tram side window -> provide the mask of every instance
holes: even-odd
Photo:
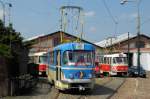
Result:
[[[104,57],[104,63],[107,63],[106,59],[108,58]]]
[[[45,55],[41,56],[39,56],[39,63],[46,63],[47,65],[47,56]]]
[[[65,54],[67,53],[63,54],[63,59],[62,60],[64,65],[66,65],[68,61],[67,60],[67,54]]]
[[[34,63],[39,64],[39,56],[35,56],[34,59]]]
[[[87,59],[87,62],[91,62],[91,59],[92,53],[90,54],[85,55],[85,59]]]
[[[107,64],[109,64],[109,56],[107,59]]]
[[[109,56],[107,59],[107,64],[109,64]]]
[[[115,65],[116,61],[115,58],[113,58],[113,62]]]
[[[104,61],[104,57],[102,57],[102,63],[106,63]]]
[[[63,55],[63,63],[64,65],[71,64],[73,61],[73,53],[68,51],[66,51]]]
[[[109,62],[110,60],[110,65],[112,63],[112,59],[111,56]]]
[[[109,57],[108,60],[108,64],[111,64],[111,57]]]
[[[34,58],[35,57],[31,56],[29,58],[29,63],[34,63]]]
[[[103,62],[107,64],[110,64],[110,58],[108,57],[104,57],[104,58]]]
[[[104,63],[104,58],[102,57],[99,58],[100,63]]]
[[[50,64],[54,64],[54,52],[50,52]]]
[[[101,58],[102,63],[104,63],[104,57]]]

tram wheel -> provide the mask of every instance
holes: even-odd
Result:
[[[52,80],[48,83],[52,86],[54,86],[54,81]]]
[[[100,78],[103,78],[105,76],[102,74],[100,74]]]
[[[92,94],[93,90],[94,89],[87,89],[85,90],[85,94],[89,95],[87,94]]]
[[[124,77],[128,77],[128,73],[122,73],[123,78]]]

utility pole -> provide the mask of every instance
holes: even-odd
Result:
[[[137,32],[138,40],[137,44],[138,46],[137,45],[138,51],[137,63],[138,67],[138,74],[140,77],[140,16],[139,9],[140,1],[142,0],[139,0],[137,3],[137,10],[138,14],[137,19]]]
[[[128,67],[130,65],[129,60],[130,47],[129,38],[129,31],[128,34]]]
[[[138,76],[140,76],[140,15],[139,8],[141,0],[132,1],[126,0],[122,0],[121,4],[123,5],[124,4],[127,2],[136,2],[137,6],[136,4],[137,8],[137,39],[138,37],[137,42],[137,60],[138,72]]]
[[[5,6],[4,2],[0,0],[1,6],[2,4],[3,14],[3,23],[5,27]]]

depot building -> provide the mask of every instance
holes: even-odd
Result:
[[[150,37],[144,34],[139,34],[140,38],[138,41],[138,36],[136,35],[129,34],[129,35],[128,37],[128,33],[124,33],[126,34],[123,34],[114,38],[102,40],[102,41],[95,43],[97,45],[107,49],[107,50],[112,49],[113,53],[119,53],[119,52],[128,54],[128,50],[129,52],[129,66],[137,66],[138,50],[138,44],[140,48],[140,65],[141,63],[140,67],[141,65],[145,70],[150,71]]]
[[[62,39],[66,42],[74,42],[80,40],[80,38],[76,36],[72,35],[71,34],[60,31],[59,31],[45,35],[41,35],[30,38],[25,40],[25,41],[29,48],[29,54],[32,54],[38,52],[45,52],[43,51],[47,52],[47,51],[52,49],[56,46],[60,44],[61,44],[61,39],[64,38]],[[96,53],[96,54],[100,54],[102,52],[103,48],[95,44],[83,39],[81,39],[81,42],[92,44],[94,47],[95,45]]]

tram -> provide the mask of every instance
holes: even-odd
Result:
[[[128,69],[128,65],[127,58],[126,54],[121,53],[117,53],[115,54],[110,54],[99,56],[99,62],[100,74],[104,74],[103,75],[106,73],[109,75],[127,75]]]
[[[37,67],[35,69],[37,70],[38,74],[38,76],[43,77],[47,77],[48,61],[47,63],[47,52],[35,52],[37,53],[29,54],[30,62],[31,63],[37,64]]]
[[[60,90],[75,89],[84,90],[88,90],[86,89],[92,90],[94,86],[94,67],[95,49],[93,45],[85,43],[75,43],[71,42],[73,43],[67,43],[61,44],[57,46],[51,51],[48,52],[49,67],[48,72],[48,80],[52,83],[54,84],[55,88],[59,89]]]

